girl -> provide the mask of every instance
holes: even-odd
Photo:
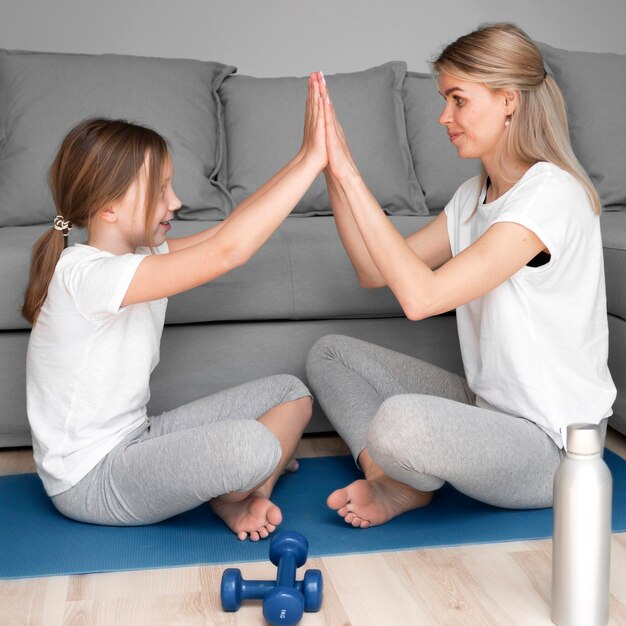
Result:
[[[433,65],[445,106],[440,121],[461,158],[480,158],[483,174],[464,183],[441,214],[421,230],[404,239],[385,216],[359,175],[323,84],[329,166],[325,173],[338,231],[363,287],[389,286],[409,319],[417,320],[455,309],[466,379],[416,359],[348,337],[332,336],[320,339],[308,356],[307,375],[327,415],[349,446],[366,477],[329,495],[327,503],[356,528],[382,523],[407,510],[426,505],[445,481],[472,497],[500,507],[525,508],[552,506],[552,478],[562,456],[566,426],[573,422],[606,423],[616,392],[607,367],[608,337],[598,194],[571,150],[563,98],[553,78],[546,73],[540,51],[523,31],[511,24],[498,24],[478,29],[447,46]]]
[[[309,80],[303,143],[296,157],[219,225],[188,237],[166,240],[170,220],[181,204],[172,187],[173,169],[165,141],[155,131],[119,120],[91,119],[80,124],[67,135],[52,166],[50,180],[58,214],[51,229],[35,244],[23,314],[33,325],[27,356],[27,403],[37,470],[56,508],[67,517],[96,524],[131,525],[154,523],[209,501],[213,510],[241,540],[266,538],[282,520],[281,510],[269,500],[275,481],[287,466],[311,414],[311,393],[293,376],[275,376],[241,385],[156,416],[146,417],[150,374],[158,361],[167,297],[205,283],[245,263],[266,241],[294,207],[326,164],[323,109],[317,81]],[[67,234],[73,226],[87,228],[87,244],[67,247]]]

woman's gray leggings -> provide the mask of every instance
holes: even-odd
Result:
[[[137,525],[154,523],[195,507],[225,493],[249,491],[266,480],[276,468],[281,457],[281,448],[277,439],[268,429],[256,420],[275,406],[310,395],[309,391],[299,379],[289,375],[277,375],[253,381],[200,399],[150,419],[119,444],[75,486],[51,499],[57,509],[66,516],[79,521],[109,525]]]
[[[307,377],[321,407],[356,459],[363,449],[367,448],[374,461],[391,477],[422,491],[433,491],[448,482],[461,492],[486,503],[507,508],[539,508],[552,506],[553,477],[563,453],[549,436],[531,421],[475,406],[474,395],[463,378],[421,360],[350,337],[330,335],[319,340],[310,350],[307,360]]]

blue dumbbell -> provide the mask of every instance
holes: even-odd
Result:
[[[323,589],[323,580],[320,570],[308,570],[305,574],[303,581],[295,581],[296,570],[306,562],[308,551],[308,542],[301,534],[289,531],[281,531],[274,536],[270,544],[269,558],[278,569],[276,581],[266,581],[244,580],[239,569],[229,568],[224,571],[221,586],[221,594],[222,606],[225,611],[238,611],[243,600],[252,599],[263,599],[263,616],[273,626],[283,625],[288,626],[298,623],[302,617],[304,611],[315,612],[321,608]]]

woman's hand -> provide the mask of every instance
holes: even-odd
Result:
[[[327,167],[328,161],[325,136],[325,119],[324,108],[320,92],[320,88],[321,82],[320,73],[316,72],[309,75],[302,145],[298,154],[299,158],[306,158],[317,165],[320,171]]]
[[[325,82],[322,77],[319,84],[321,97],[324,105],[326,140],[326,147],[328,158],[328,165],[327,172],[339,182],[351,176],[360,176],[358,169],[351,154],[344,132],[336,116]]]

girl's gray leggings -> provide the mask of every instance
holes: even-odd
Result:
[[[320,339],[308,353],[306,368],[308,380],[325,413],[356,459],[364,447],[389,476],[422,491],[433,491],[448,482],[461,492],[486,503],[507,508],[539,508],[552,506],[553,477],[563,453],[549,436],[531,421],[475,406],[474,395],[463,378],[421,360],[350,337],[330,334]]]
[[[154,523],[195,507],[219,495],[238,491],[245,492],[264,482],[276,468],[281,457],[280,444],[274,435],[256,420],[275,406],[310,395],[309,391],[299,379],[289,375],[277,375],[253,381],[200,399],[150,419],[119,444],[78,483],[68,490],[51,498],[57,509],[66,516],[79,521],[109,525],[137,525]]]

